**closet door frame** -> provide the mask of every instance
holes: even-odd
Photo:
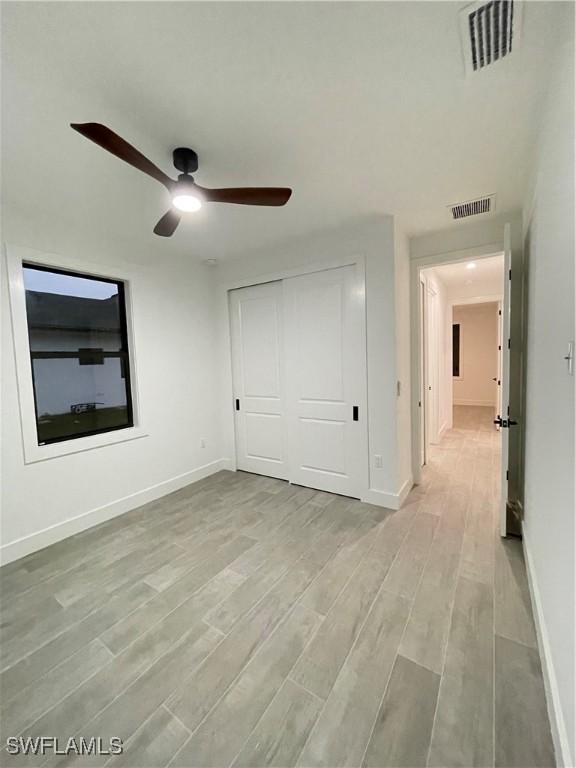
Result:
[[[237,454],[234,405],[234,380],[232,370],[232,346],[230,300],[229,292],[237,289],[348,266],[354,267],[356,299],[362,303],[361,347],[364,364],[361,371],[362,381],[362,397],[359,403],[360,415],[358,427],[362,432],[362,442],[364,446],[363,467],[360,492],[362,496],[368,492],[370,485],[369,477],[368,398],[367,344],[366,331],[367,319],[366,315],[365,258],[361,255],[354,255],[350,257],[303,265],[296,268],[261,274],[232,281],[222,285],[224,293],[224,305],[223,309],[225,321],[224,331],[227,354],[224,362],[226,369],[226,396],[227,404],[222,413],[222,427],[226,440],[228,456],[219,462],[220,468],[237,471],[236,458]],[[290,457],[288,456],[288,466],[290,469]]]

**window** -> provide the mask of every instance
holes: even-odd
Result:
[[[27,323],[32,371],[38,445],[45,445],[134,426],[133,418],[124,290],[124,282],[93,277],[59,269],[23,263]]]
[[[452,375],[456,378],[460,378],[460,372],[461,368],[460,361],[460,323],[452,324]]]

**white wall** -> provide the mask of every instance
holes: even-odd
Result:
[[[403,445],[399,451],[397,424],[398,414],[405,421],[404,404],[398,405],[396,391],[397,374],[395,274],[395,261],[402,264],[406,257],[406,248],[395,253],[394,224],[391,216],[374,216],[347,224],[338,229],[295,239],[273,248],[259,249],[223,264],[219,269],[221,288],[220,304],[223,341],[221,348],[222,367],[227,373],[222,393],[223,403],[223,429],[227,456],[233,457],[232,394],[229,360],[230,350],[226,335],[228,322],[227,315],[226,288],[274,277],[278,272],[312,264],[325,264],[331,261],[360,256],[365,258],[366,268],[367,347],[368,369],[368,421],[370,464],[370,487],[374,502],[391,503],[408,483],[409,464],[406,460],[406,453],[410,448]],[[375,467],[374,455],[382,455],[383,468]],[[408,398],[409,380],[401,383],[401,390]],[[406,369],[406,361],[402,360],[404,375],[409,375]],[[399,466],[399,452],[403,457],[404,466]]]
[[[460,324],[460,377],[453,380],[453,401],[455,405],[495,406],[497,401],[497,385],[492,379],[498,375],[498,305],[493,303],[454,305],[452,322]]]
[[[221,448],[217,393],[213,384],[217,379],[215,276],[211,269],[165,258],[161,243],[152,239],[149,253],[132,254],[120,244],[114,249],[111,243],[84,243],[80,233],[74,235],[64,221],[59,224],[35,221],[26,215],[4,210],[3,233],[6,241],[101,265],[114,277],[114,264],[137,280],[138,291],[134,298],[136,345],[141,403],[148,437],[30,464],[24,464],[14,357],[5,265],[2,258],[2,512],[1,521],[2,556],[6,560],[17,557],[186,484],[220,466]],[[126,253],[144,262],[127,261]],[[206,439],[206,448],[200,448],[200,439]],[[207,470],[194,471],[209,464]]]
[[[575,336],[574,293],[574,44],[574,4],[565,3],[565,41],[560,47],[553,80],[550,85],[539,140],[539,155],[533,198],[527,203],[525,221],[527,230],[525,244],[528,267],[528,314],[526,363],[525,500],[524,539],[532,578],[553,710],[553,723],[557,745],[566,765],[576,765],[575,658],[575,515],[574,480],[575,378],[568,375],[566,362],[567,344]]]
[[[397,482],[399,490],[412,487],[411,444],[411,391],[410,308],[410,268],[409,241],[399,222],[395,219],[394,226],[395,265],[396,345],[396,354],[397,376],[400,383],[400,389],[397,399],[397,453],[398,457]]]

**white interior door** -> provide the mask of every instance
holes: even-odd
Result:
[[[287,388],[287,419],[291,482],[339,494],[359,497],[367,482],[366,391],[366,359],[363,285],[359,284],[354,266],[346,266],[284,280]]]
[[[502,310],[502,301],[498,301],[498,338],[497,361],[496,395],[496,416],[501,415],[502,411],[502,370],[503,347]]]
[[[426,405],[427,396],[426,381],[427,377],[426,372],[427,357],[426,352],[426,319],[425,315],[426,307],[426,285],[423,277],[420,275],[419,285],[420,319],[420,393],[419,401],[420,429],[420,462],[422,466],[426,464],[427,458],[427,440],[426,417],[427,410]]]
[[[501,488],[500,511],[500,531],[502,536],[506,536],[506,506],[508,498],[509,441],[509,429],[508,425],[509,419],[510,363],[510,319],[512,275],[511,266],[511,249],[510,226],[506,223],[504,234],[504,278],[502,312],[502,368],[501,391],[501,411],[498,416],[502,423],[501,436]]]
[[[230,298],[236,441],[237,467],[242,470],[284,479],[288,477],[286,454],[284,395],[284,364],[282,283],[278,281],[231,291]]]
[[[438,443],[439,417],[439,344],[437,298],[437,294],[431,286],[427,284],[426,297],[426,406],[426,431],[428,438],[428,444],[434,444]]]

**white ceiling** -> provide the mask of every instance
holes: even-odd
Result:
[[[452,300],[482,298],[501,296],[503,292],[504,266],[504,258],[502,254],[492,257],[479,259],[469,262],[461,262],[442,265],[431,269],[435,275],[445,286],[448,296]],[[469,268],[468,264],[475,264],[474,268]]]
[[[3,7],[3,192],[6,203],[82,230],[84,237],[117,236],[137,249],[155,247],[167,253],[204,258],[227,258],[253,247],[340,224],[345,220],[377,213],[399,215],[411,235],[450,226],[445,205],[495,192],[499,211],[521,208],[551,55],[562,19],[563,3],[530,2],[525,7],[522,45],[508,59],[465,79],[458,27],[459,2],[379,2],[162,3],[4,2]],[[169,205],[164,188],[74,133],[68,123],[92,121],[106,123],[168,172],[172,172],[171,149],[181,145],[194,147],[201,157],[197,181],[207,186],[292,185],[295,195],[284,209],[266,209],[211,204],[188,218],[170,241],[156,238],[151,229]]]

